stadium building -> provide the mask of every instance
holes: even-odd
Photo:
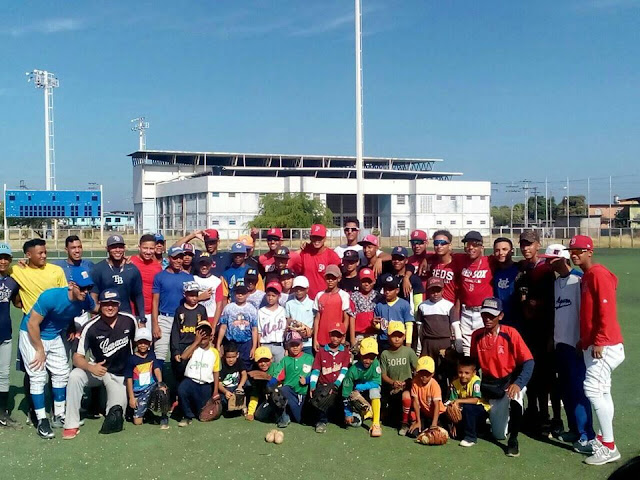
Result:
[[[206,228],[241,229],[258,214],[261,195],[273,193],[277,194],[303,192],[321,200],[332,210],[335,225],[342,225],[345,218],[356,215],[356,158],[347,156],[295,155],[170,151],[154,151],[131,152],[133,168],[134,216],[137,232],[180,232]],[[443,227],[454,232],[474,229],[489,235],[491,182],[453,180],[463,174],[433,170],[442,159],[364,157],[365,229],[378,228],[382,236],[400,235],[416,227],[432,232]]]

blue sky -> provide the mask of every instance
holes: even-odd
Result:
[[[151,124],[147,142],[149,149],[301,153],[354,154],[354,65],[353,2],[349,0],[208,1],[202,2],[71,2],[2,2],[0,9],[0,159],[3,182],[14,188],[22,178],[33,188],[44,187],[42,93],[26,82],[25,72],[36,68],[54,71],[61,81],[55,95],[57,188],[80,188],[92,181],[104,184],[109,209],[131,207],[131,165],[127,154],[138,148],[129,120],[144,113]],[[608,202],[608,175],[614,175],[614,192],[622,196],[638,195],[638,159],[640,151],[640,0],[493,1],[363,0],[364,125],[365,155],[444,158],[441,170],[464,172],[464,179],[494,181],[496,203],[509,202],[505,183],[526,179],[542,182],[547,176],[558,196],[568,175],[572,180],[571,192],[586,191],[586,176],[592,176],[592,200]]]

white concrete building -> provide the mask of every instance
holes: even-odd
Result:
[[[134,213],[138,232],[183,231],[206,228],[241,229],[258,214],[260,195],[304,192],[321,200],[333,211],[335,225],[341,225],[345,217],[356,216],[355,157],[336,156],[160,151],[138,151],[131,154],[133,166]],[[396,235],[417,228],[427,229],[429,233],[442,228],[456,232],[474,229],[489,235],[491,182],[451,180],[462,173],[434,171],[434,165],[442,159],[385,158],[364,157],[365,229],[379,227],[382,236]]]

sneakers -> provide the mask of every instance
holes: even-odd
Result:
[[[373,424],[370,429],[370,436],[373,437],[381,437],[382,435],[382,430],[380,425],[378,424]]]
[[[185,418],[178,423],[178,427],[186,427],[192,424],[193,420],[191,419]]]
[[[518,442],[517,439],[510,438],[507,444],[507,446],[506,455],[510,457],[517,457],[520,455]]]
[[[554,437],[558,440],[567,443],[572,443],[572,444],[579,441],[580,439],[580,435],[574,432],[568,431],[566,431],[561,433]]]
[[[283,412],[279,419],[278,418],[277,427],[280,428],[286,428],[290,423],[290,419],[289,415]]]
[[[593,455],[596,450],[602,445],[597,439],[588,440],[584,439],[581,439],[573,443],[573,447],[575,452],[587,455]]]
[[[398,431],[398,435],[402,436],[406,436],[406,435],[409,430],[409,425],[407,424],[402,424],[401,428]]]
[[[64,429],[63,432],[62,438],[65,440],[72,439],[76,437],[79,433],[79,428],[71,428],[69,429]]]
[[[613,450],[612,450],[602,444],[600,447],[595,450],[593,454],[585,459],[583,463],[590,465],[602,465],[619,460],[622,457],[616,446]]]
[[[169,421],[168,417],[165,416],[161,418],[160,425],[160,429],[166,430],[170,428],[169,425]]]
[[[327,431],[327,424],[322,422],[319,422],[315,427],[315,432],[318,433],[326,433]]]
[[[463,439],[459,444],[460,447],[473,447],[476,443],[477,442],[471,441],[469,441],[465,439]],[[516,447],[517,449],[517,446]]]
[[[51,439],[55,437],[55,435],[52,429],[49,420],[46,418],[42,418],[44,419],[39,420],[37,427],[37,432],[40,437],[46,439]]]
[[[57,415],[52,418],[51,426],[54,428],[64,428],[65,417],[62,415]]]
[[[11,417],[8,411],[3,412],[5,413],[0,413],[0,427],[7,428],[18,429],[22,429],[22,425]]]
[[[552,419],[550,425],[549,439],[550,438],[557,438],[562,434],[564,429],[564,425],[561,419]]]

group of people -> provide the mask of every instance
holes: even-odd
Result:
[[[518,432],[555,437],[587,456],[586,464],[601,465],[621,458],[614,442],[611,373],[624,359],[624,348],[616,311],[616,277],[603,266],[593,263],[593,241],[584,235],[572,238],[568,247],[551,244],[543,255],[537,232],[525,229],[518,240],[523,259],[516,263],[511,239],[496,238],[491,255],[484,255],[483,235],[473,230],[464,235],[464,253],[453,253],[451,233],[443,229],[432,234],[433,251],[428,251],[429,236],[421,229],[410,233],[411,254],[405,246],[397,246],[388,254],[379,249],[377,236],[367,235],[360,239],[358,220],[349,218],[343,226],[347,243],[331,250],[325,243],[327,229],[322,225],[312,225],[308,242],[295,252],[284,246],[282,230],[273,227],[267,231],[268,252],[256,257],[252,235],[241,236],[228,251],[218,251],[219,233],[212,229],[193,232],[167,248],[163,236],[146,234],[140,238],[137,254],[127,258],[123,236],[111,235],[106,242],[107,258],[95,265],[83,259],[81,239],[72,235],[64,241],[68,256],[57,265],[47,262],[46,243],[38,238],[24,243],[24,259],[13,264],[10,247],[0,244],[0,426],[16,426],[7,409],[12,334],[9,301],[24,312],[19,334],[20,366],[25,372],[25,390],[39,436],[53,439],[53,428],[63,428],[63,438],[72,439],[80,432],[83,396],[101,397],[97,387],[106,388],[105,433],[119,430],[125,417],[137,425],[150,418],[150,410],[159,409],[161,429],[169,428],[169,415],[177,417],[179,426],[186,427],[213,401],[220,401],[223,411],[285,427],[291,422],[312,424],[318,433],[324,433],[332,422],[347,427],[368,423],[370,437],[381,437],[383,424],[412,439],[427,429],[445,426],[464,448],[473,446],[488,423],[494,439],[507,440],[506,455],[519,456]],[[47,417],[44,392],[50,382],[53,402],[51,420]],[[449,406],[461,409],[461,419],[448,416]],[[568,420],[567,431],[561,419],[561,400]],[[592,410],[598,421],[600,433],[593,431]]]

